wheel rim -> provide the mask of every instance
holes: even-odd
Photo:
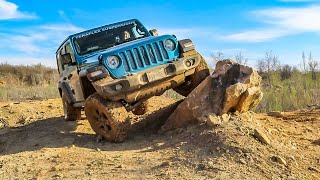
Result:
[[[130,124],[126,116],[127,111],[125,109],[120,103],[114,102],[109,102],[105,100],[98,95],[91,95],[86,101],[85,108],[84,108],[86,116],[92,128],[96,134],[101,136],[108,141],[115,142],[122,142],[126,139],[127,135],[127,130]],[[119,113],[124,113],[121,117]]]
[[[103,112],[98,109],[97,108],[94,112],[94,118],[95,122],[94,122],[97,128],[105,134],[108,134],[112,129],[109,122],[107,117]]]

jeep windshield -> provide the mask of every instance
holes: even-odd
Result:
[[[93,52],[109,48],[120,44],[149,36],[149,34],[145,28],[137,21],[132,21],[126,22],[106,26],[81,33],[73,38],[73,43],[76,50],[79,55],[82,55]]]

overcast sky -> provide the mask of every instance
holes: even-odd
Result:
[[[302,51],[307,54],[311,51],[315,59],[320,59],[320,0],[270,0],[266,1],[258,0],[226,0],[190,1],[186,0],[182,1],[174,0],[169,1],[157,0],[150,1],[140,0],[129,1],[125,0],[108,1],[104,0],[87,1],[71,0],[0,0],[0,63],[6,62],[12,64],[33,64],[40,63],[55,67],[55,51],[59,44],[70,34],[98,26],[133,18],[138,18],[148,29],[157,28],[160,34],[174,34],[179,38],[192,38],[199,52],[209,60],[211,54],[218,51],[223,52],[225,57],[233,57],[240,52],[249,59],[250,65],[254,65],[257,59],[263,58],[266,51],[272,50],[278,56],[283,64],[299,65]]]

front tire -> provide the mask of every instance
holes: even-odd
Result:
[[[129,130],[130,125],[130,121],[128,117],[128,113],[123,105],[119,102],[115,102],[109,101],[105,99],[96,93],[87,98],[85,105],[85,113],[90,124],[92,128],[96,134],[101,136],[108,141],[113,142],[122,142],[126,139],[127,135],[127,131]]]

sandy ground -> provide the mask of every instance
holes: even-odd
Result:
[[[233,115],[229,121],[217,127],[209,127],[205,123],[189,126],[183,129],[179,129],[162,134],[157,133],[158,128],[163,122],[168,114],[166,107],[175,102],[171,99],[163,97],[155,97],[150,100],[151,111],[146,115],[133,118],[133,128],[129,134],[129,139],[123,143],[96,142],[96,137],[85,118],[76,122],[65,122],[62,117],[62,107],[60,99],[52,99],[44,101],[32,101],[16,103],[0,102],[0,179],[155,179],[292,179],[320,179],[320,109],[312,107],[307,110],[286,113],[281,119],[261,114],[248,113],[239,115]],[[269,139],[270,143],[263,143],[253,136],[255,129],[262,133]]]

